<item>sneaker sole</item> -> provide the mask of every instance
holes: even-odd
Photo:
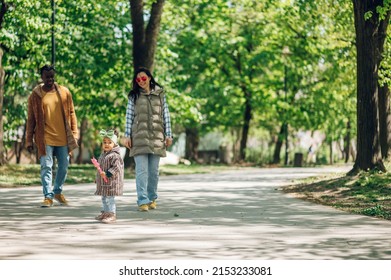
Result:
[[[68,203],[66,203],[68,202],[64,203],[56,199],[54,199],[55,201],[62,205],[68,206]]]
[[[101,220],[101,223],[108,224],[116,223],[116,220],[112,221],[107,221]]]
[[[49,208],[53,206],[54,205],[42,205],[39,207],[44,208]]]

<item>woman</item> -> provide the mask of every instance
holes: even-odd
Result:
[[[136,181],[138,211],[146,211],[157,208],[156,200],[158,197],[157,192],[157,188],[159,176],[159,165],[160,157],[166,157],[166,150],[172,143],[172,136],[169,112],[165,94],[162,86],[157,83],[148,69],[144,68],[139,68],[134,75],[132,83],[132,89],[128,96],[128,103],[126,113],[125,142],[125,146],[130,149],[130,156],[133,156],[135,161]]]

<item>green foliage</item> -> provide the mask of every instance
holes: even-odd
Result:
[[[280,125],[288,120],[291,134],[299,130],[320,130],[326,133],[327,141],[341,139],[347,132],[346,123],[351,122],[353,138],[355,133],[355,59],[353,13],[351,1],[322,0],[318,1],[279,1],[174,0],[166,1],[158,41],[154,74],[159,83],[166,87],[175,135],[189,128],[197,128],[201,135],[217,129],[226,133],[243,127],[245,105],[248,101],[252,108],[251,131],[260,128],[269,131],[267,142],[278,133]],[[82,0],[77,2],[57,0],[55,33],[57,80],[68,87],[73,93],[79,125],[84,121],[88,124],[84,132],[87,147],[91,152],[98,143],[96,134],[99,129],[113,126],[123,130],[127,98],[133,70],[131,58],[132,42],[129,1],[111,0]],[[26,121],[27,96],[40,79],[37,69],[51,60],[51,10],[50,1],[16,0],[7,15],[0,36],[0,40],[5,52],[3,63],[7,72],[4,105],[6,140]],[[383,82],[389,81],[389,55],[387,51],[387,61],[382,66]],[[290,47],[290,55],[282,56],[284,46]],[[146,8],[151,6],[153,1],[145,1]],[[284,86],[284,77],[288,83],[286,93]]]
[[[56,21],[55,28],[57,81],[70,89],[73,94],[79,125],[83,119],[88,121],[88,130],[83,132],[87,140],[95,139],[96,130],[107,127],[118,127],[121,131],[124,126],[124,117],[126,106],[126,94],[130,88],[129,82],[133,67],[129,64],[131,34],[129,24],[128,1],[98,1],[84,0],[76,2],[62,1],[56,1]],[[51,61],[51,11],[50,1],[32,1],[20,0],[15,2],[5,19],[4,28],[0,31],[1,41],[5,48],[4,63],[7,76],[6,80],[4,106],[6,108],[4,129],[10,133],[25,123],[27,107],[27,97],[40,79],[38,70],[42,65]]]
[[[358,211],[358,213],[368,216],[378,217],[381,218],[386,219],[390,219],[391,217],[391,212],[383,207],[382,205],[378,205]]]
[[[28,94],[36,81],[38,65],[36,62],[44,60],[44,53],[48,50],[48,46],[43,43],[44,36],[47,23],[39,15],[39,13],[46,13],[46,7],[44,2],[34,1],[19,0],[12,3],[9,10],[5,15],[3,27],[0,31],[0,38],[1,46],[4,51],[3,61],[2,61],[6,75],[5,80],[4,109],[3,113],[5,117],[4,122],[4,126],[6,145],[9,137],[13,137],[15,133],[15,129],[24,124],[26,115],[26,99]]]
[[[390,11],[391,7],[391,1],[387,0],[384,0],[383,3],[383,5],[381,6],[376,7],[376,11],[379,15],[379,19],[382,20],[384,20],[386,18],[386,14]],[[367,16],[369,17],[372,15]]]
[[[189,1],[172,1],[167,7],[161,40],[161,46],[169,56],[173,76],[170,76],[170,85],[189,98],[180,97],[180,114],[176,115],[186,117],[175,120],[185,126],[198,127],[202,134],[220,126],[227,131],[233,127],[239,127],[243,124],[244,102],[248,97],[253,107],[253,127],[265,127],[276,134],[281,123],[289,119],[290,128],[296,130],[302,129],[323,130],[332,139],[337,139],[346,133],[346,124],[349,119],[354,127],[355,117],[355,91],[354,36],[352,7],[350,2],[320,1],[315,4],[308,1],[258,3],[254,1],[219,1],[212,3],[205,1]],[[284,64],[287,68],[287,99],[284,99]],[[284,58],[281,52],[285,45],[291,49],[291,55]],[[190,115],[184,114],[185,104]],[[172,46],[167,50],[167,43]]]
[[[272,159],[272,152],[273,152],[270,148],[268,149],[261,146],[259,147],[255,147],[247,148],[246,151],[246,161],[249,162],[256,164],[258,166],[264,166],[270,163]]]

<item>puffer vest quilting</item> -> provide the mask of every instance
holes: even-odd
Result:
[[[144,93],[141,93],[135,104],[135,117],[132,128],[132,147],[130,150],[130,156],[133,156],[141,154],[155,154],[164,157],[166,156],[165,137],[163,119],[163,89],[158,89],[160,90],[153,91],[148,95]]]

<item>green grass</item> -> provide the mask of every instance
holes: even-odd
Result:
[[[9,165],[0,166],[0,188],[22,187],[35,186],[40,185],[40,166],[36,164],[20,165],[13,164]],[[184,174],[206,173],[217,172],[227,170],[237,169],[240,167],[232,167],[224,165],[204,166],[206,165],[192,165],[188,166],[182,165],[165,165],[160,168],[160,175],[162,176]],[[70,165],[67,177],[67,184],[93,183],[95,179],[96,169],[92,164],[79,165],[73,164]],[[125,179],[130,179],[134,178],[134,170],[126,169],[125,172]]]
[[[291,193],[300,198],[313,202],[333,207],[345,211],[384,219],[391,220],[391,173],[373,172],[361,172],[357,175],[352,177],[345,174],[338,174],[330,175],[319,178],[309,178],[294,185],[282,188],[284,192]],[[388,170],[391,170],[388,165]]]
[[[0,187],[23,187],[41,185],[40,176],[40,165],[35,164],[27,165],[10,165],[0,166]],[[96,169],[91,165],[70,165],[67,178],[67,183],[72,184],[94,182]]]
[[[190,174],[194,174],[211,173],[223,171],[228,170],[237,170],[241,168],[241,167],[222,165],[201,165],[193,164],[189,166],[183,165],[165,165],[160,167],[160,169],[159,173],[162,175],[171,175]]]

